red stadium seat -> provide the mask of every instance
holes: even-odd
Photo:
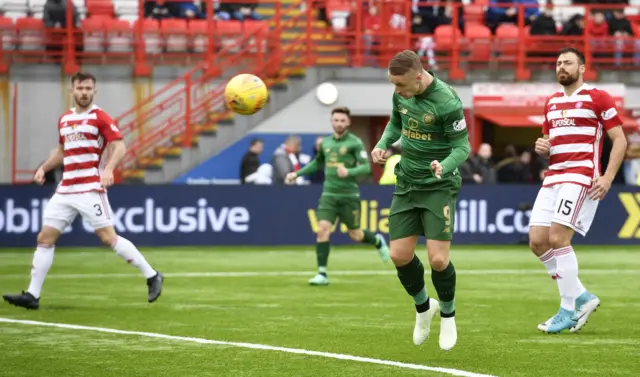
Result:
[[[91,17],[82,21],[82,30],[85,32],[92,32],[90,33],[99,32],[104,32],[105,28],[105,19],[102,17]]]
[[[105,33],[105,19],[101,17],[91,17],[86,19],[82,23],[82,28],[84,39],[84,47],[85,51],[92,52],[104,51]]]
[[[221,35],[226,35],[224,34],[238,36],[242,33],[242,22],[238,21],[217,21],[215,27],[216,34]]]
[[[111,52],[127,52],[132,50],[132,25],[128,22],[124,20],[112,19],[105,22],[105,27],[108,37],[108,50]]]
[[[11,18],[7,18],[0,16],[0,50],[10,50],[14,49],[15,45],[15,26],[13,21]]]
[[[19,36],[20,49],[25,50],[39,50],[43,49],[45,34],[45,29],[44,27],[43,20],[29,17],[27,18],[20,18],[16,20],[16,26]]]
[[[460,43],[462,36],[459,29],[454,27],[450,25],[441,25],[436,28],[434,32],[434,37],[437,48],[445,50],[450,50],[454,42],[454,35],[458,38],[456,43]]]
[[[483,61],[487,60],[491,57],[492,47],[492,37],[490,29],[487,26],[479,24],[467,24],[465,27],[465,35],[468,43],[467,43],[469,50],[471,60],[479,60]]]
[[[483,24],[484,22],[484,8],[482,5],[472,4],[464,7],[464,17],[465,23],[470,24],[474,23]]]
[[[93,17],[99,15],[107,16],[111,17],[115,17],[115,9],[113,4],[111,0],[86,0],[87,13],[89,17]]]
[[[191,44],[195,52],[201,53],[207,50],[209,42],[208,31],[209,26],[207,20],[191,20],[188,24],[188,29],[190,36],[191,40]],[[212,27],[216,27],[213,24]]]
[[[188,21],[188,27],[189,33],[193,35],[198,34],[207,34],[208,32],[208,25],[207,20],[202,20],[197,19],[193,20]]]
[[[496,32],[496,47],[497,51],[504,57],[514,57],[517,55],[518,49],[519,44],[523,42],[519,38],[519,30],[516,25],[508,24],[502,24],[497,27]]]
[[[160,54],[162,51],[162,40],[160,34],[161,31],[159,21],[151,19],[147,19],[139,20],[139,19],[134,22],[133,28],[134,32],[138,29],[139,25],[143,28],[143,36],[145,48],[146,53],[151,54]]]
[[[162,33],[165,39],[165,45],[168,52],[186,51],[188,44],[188,28],[187,21],[183,19],[167,19],[161,21],[161,27]]]

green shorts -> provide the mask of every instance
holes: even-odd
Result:
[[[390,240],[394,240],[414,236],[424,236],[429,240],[451,241],[453,237],[455,218],[456,201],[460,185],[453,181],[452,184],[430,189],[395,189],[390,209],[389,222],[389,234]]]
[[[346,197],[322,195],[319,200],[317,211],[317,219],[328,221],[332,224],[334,224],[337,217],[349,230],[360,229],[361,205],[361,201],[359,197]]]

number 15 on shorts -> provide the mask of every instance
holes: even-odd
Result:
[[[557,213],[565,216],[569,216],[570,215],[572,211],[574,206],[574,202],[570,200],[566,199],[561,199],[557,209]]]

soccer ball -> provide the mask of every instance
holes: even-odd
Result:
[[[261,110],[266,104],[268,96],[268,92],[266,84],[257,76],[250,74],[239,74],[232,78],[226,85],[224,94],[226,106],[236,113],[243,115],[251,115]]]

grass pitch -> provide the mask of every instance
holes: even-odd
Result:
[[[148,376],[367,376],[476,376],[483,374],[502,377],[637,376],[640,370],[640,314],[640,254],[631,248],[577,248],[583,284],[602,299],[601,307],[580,334],[547,335],[537,332],[536,325],[554,314],[560,304],[556,285],[526,247],[456,247],[452,255],[458,273],[456,318],[459,336],[457,347],[447,353],[438,349],[439,318],[432,325],[432,334],[422,347],[414,346],[411,339],[415,315],[413,303],[398,281],[392,264],[381,264],[374,249],[332,248],[329,263],[330,287],[308,287],[307,282],[315,273],[314,247],[273,249],[238,248],[142,250],[148,260],[166,276],[163,294],[155,304],[146,303],[146,283],[140,274],[107,249],[59,249],[45,286],[40,310],[28,311],[0,302],[0,376],[66,376],[119,377]],[[0,252],[0,292],[10,294],[27,288],[32,250],[6,249]],[[92,328],[60,328],[61,324],[87,326]],[[429,294],[436,295],[427,275]],[[4,320],[37,321],[16,323]],[[426,261],[426,251],[419,254]]]

